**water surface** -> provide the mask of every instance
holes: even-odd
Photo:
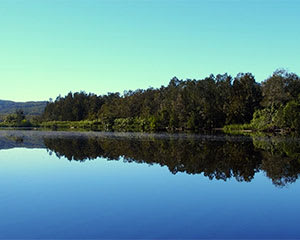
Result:
[[[80,133],[20,131],[0,131],[0,238],[116,238],[181,238],[299,238],[300,189],[298,179],[300,171],[300,142],[298,138],[269,137],[256,137],[195,135],[86,133]]]

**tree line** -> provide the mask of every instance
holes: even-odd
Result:
[[[236,124],[251,124],[247,127],[258,128],[288,128],[300,130],[300,80],[298,75],[281,69],[275,71],[270,77],[261,83],[256,82],[253,73],[240,73],[235,77],[225,74],[212,75],[200,80],[191,79],[181,80],[175,77],[171,79],[168,85],[158,88],[138,89],[134,91],[125,91],[122,95],[117,92],[104,95],[88,94],[84,92],[69,93],[64,97],[58,96],[55,101],[48,102],[42,116],[42,121],[93,121],[95,130],[139,131],[191,130],[195,131],[206,129],[220,128],[225,125]]]

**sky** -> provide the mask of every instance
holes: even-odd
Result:
[[[0,0],[0,99],[19,101],[42,100],[54,99],[60,94],[64,97],[68,92],[84,91],[100,95],[109,92],[118,92],[166,85],[174,75],[180,79],[202,79],[211,74],[227,73],[235,76],[240,72],[250,72],[254,74],[257,82],[261,82],[271,75],[277,68],[284,68],[292,72],[300,74],[300,27],[300,0]]]

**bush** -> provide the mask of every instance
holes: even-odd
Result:
[[[284,107],[283,112],[283,123],[284,127],[293,129],[294,130],[298,132],[300,131],[300,102],[298,101],[291,101]]]
[[[275,116],[276,112],[277,111],[273,108],[267,108],[260,110],[256,110],[253,115],[253,118],[250,123],[252,128],[256,130],[265,130],[272,127],[274,125],[274,121],[273,117]]]

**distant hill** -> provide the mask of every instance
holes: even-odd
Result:
[[[24,111],[25,115],[40,115],[42,114],[47,103],[46,101],[39,101],[33,102],[35,101],[25,102],[17,102],[4,100],[0,100],[0,115],[4,115],[14,113],[17,109],[21,109]]]

